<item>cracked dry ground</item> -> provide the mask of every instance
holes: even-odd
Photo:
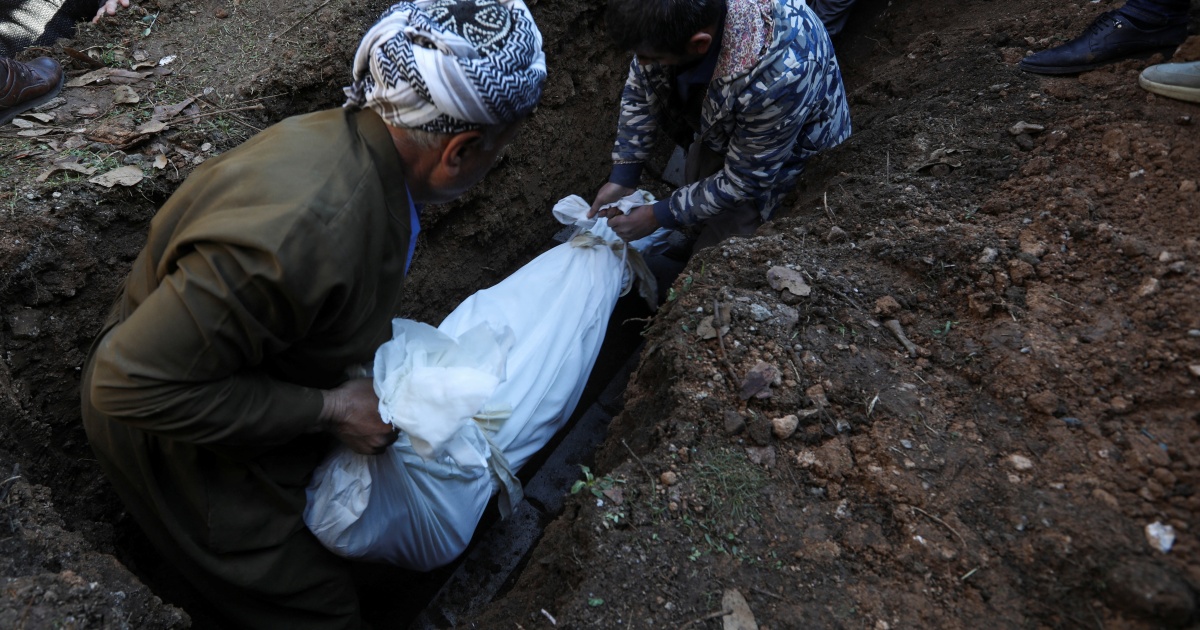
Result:
[[[857,133],[814,163],[782,217],[752,239],[737,239],[696,256],[675,286],[675,297],[651,323],[625,403],[592,467],[594,477],[551,524],[519,576],[499,599],[463,626],[486,628],[557,627],[721,627],[725,618],[754,618],[760,628],[865,627],[1183,627],[1197,623],[1200,450],[1200,240],[1200,107],[1147,95],[1135,83],[1145,60],[1124,62],[1076,77],[1042,78],[1017,71],[1019,57],[1077,33],[1111,3],[863,2],[840,49]],[[76,425],[74,369],[140,239],[144,221],[171,186],[152,177],[144,194],[98,191],[68,174],[40,184],[4,182],[2,367],[4,463],[0,496],[6,581],[0,596],[0,618],[32,626],[185,627],[186,614],[159,600],[118,562],[138,540],[105,485],[96,479]],[[435,322],[471,289],[493,282],[535,252],[554,229],[545,215],[554,198],[591,192],[604,177],[624,57],[605,48],[597,1],[534,4],[552,61],[548,98],[485,191],[436,213],[413,277],[411,316]],[[323,68],[350,55],[330,34],[380,9],[333,5],[288,36],[330,52],[269,61],[256,78],[291,72],[291,105],[256,113],[255,124],[337,98]],[[159,5],[172,20],[213,11],[220,3]],[[317,4],[282,9],[281,24],[292,24]],[[182,141],[232,146],[210,129]],[[242,84],[244,100],[274,93],[261,83]],[[896,325],[917,348],[910,354],[890,329]],[[1170,550],[1147,531],[1173,531]],[[1176,57],[1200,57],[1195,38]]]

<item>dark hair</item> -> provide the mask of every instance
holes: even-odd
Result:
[[[618,46],[627,51],[643,48],[659,53],[670,54],[683,54],[691,37],[703,29],[719,22],[726,9],[726,0],[609,0],[606,16],[610,36]]]

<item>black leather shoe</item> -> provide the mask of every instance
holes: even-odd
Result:
[[[0,85],[0,125],[5,125],[18,115],[51,100],[60,92],[63,86],[63,71],[59,63],[47,57],[41,57],[25,64],[8,58],[0,58],[0,66],[4,67],[6,77]]]
[[[1033,73],[1054,75],[1084,72],[1114,61],[1142,54],[1162,51],[1166,52],[1182,43],[1187,36],[1186,23],[1174,24],[1152,29],[1138,28],[1117,10],[1102,14],[1076,38],[1062,45],[1027,56],[1018,64],[1022,70]]]

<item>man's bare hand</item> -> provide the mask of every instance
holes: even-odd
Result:
[[[612,216],[608,221],[608,226],[619,236],[627,242],[633,241],[649,235],[655,231],[660,225],[654,214],[652,205],[644,205],[633,209],[626,215]]]
[[[588,218],[594,218],[597,214],[602,206],[615,202],[635,192],[635,189],[623,186],[615,183],[610,182],[603,185],[599,190],[593,202],[588,214]],[[601,216],[613,216],[612,212],[619,214],[618,210],[612,209],[608,213]]]
[[[98,23],[100,19],[106,15],[111,16],[115,15],[120,8],[127,8],[131,5],[129,0],[107,0],[100,7],[91,23]]]
[[[383,421],[378,411],[379,401],[374,391],[371,378],[350,380],[335,389],[323,391],[324,405],[321,418],[325,429],[336,436],[353,451],[363,454],[379,454],[396,440],[398,433],[391,425]]]

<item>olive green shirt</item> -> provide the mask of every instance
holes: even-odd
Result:
[[[83,413],[88,436],[106,473],[143,527],[162,526],[190,556],[260,548],[276,544],[303,526],[304,486],[331,444],[332,437],[319,431],[322,391],[345,380],[348,368],[369,362],[378,346],[388,339],[403,280],[412,226],[401,161],[385,125],[375,112],[338,109],[289,118],[194,171],[152,220],[147,245],[138,257],[88,361],[83,384]]]

